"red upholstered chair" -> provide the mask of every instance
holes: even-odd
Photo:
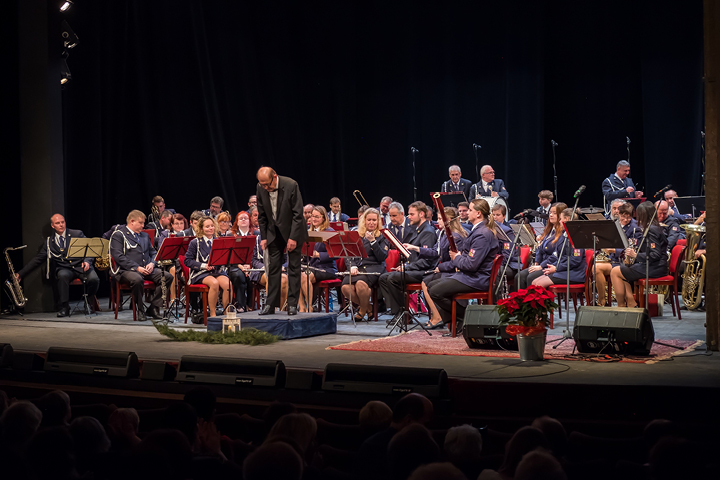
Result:
[[[531,256],[532,248],[527,246],[523,246],[521,247],[520,248],[520,260],[522,265],[521,269],[525,269],[529,267]]]
[[[142,231],[148,234],[152,246],[154,247],[155,245],[155,237],[156,231],[153,229],[143,229]]]
[[[457,300],[468,300],[473,299],[487,301],[487,305],[493,305],[495,300],[494,297],[494,286],[504,257],[501,255],[496,255],[491,266],[491,272],[488,291],[483,291],[468,293],[461,293],[452,296],[452,311],[451,315],[452,320],[451,329],[452,337],[456,337],[456,314]]]
[[[189,267],[187,267],[183,261],[181,261],[182,273],[185,280],[185,290],[186,296],[185,307],[186,305],[185,314],[185,322],[186,324],[189,313],[190,303],[189,293],[200,293],[202,297],[202,305],[204,325],[207,325],[207,317],[208,297],[209,287],[203,284],[198,284],[192,285],[189,281]],[[212,306],[214,312],[215,305]]]
[[[130,285],[123,284],[112,278],[111,285],[111,296],[113,297],[112,302],[114,305],[115,319],[117,319],[120,304],[122,304],[122,291],[131,291]],[[150,291],[155,289],[155,285],[153,282],[145,280],[144,282],[143,289],[146,294]],[[133,312],[133,321],[137,321],[134,297],[131,296],[131,308]],[[113,269],[116,267],[115,260],[111,256],[111,264]]]
[[[330,289],[335,288],[341,287],[342,283],[342,279],[334,279],[321,281],[316,283],[315,286],[322,295],[324,300],[326,313],[329,313],[329,309]],[[337,267],[339,272],[345,271],[345,266],[344,259],[340,258],[335,259]]]
[[[686,246],[687,244],[687,240],[685,239],[680,239],[676,241],[676,246]]]
[[[570,293],[572,297],[575,311],[577,314],[577,303],[578,295],[583,294],[580,298],[581,305],[585,305],[583,298],[590,298],[591,293],[590,293],[592,274],[591,266],[593,258],[593,251],[589,249],[585,249],[586,265],[585,283],[580,284],[570,284]],[[567,293],[567,284],[556,284],[548,287],[547,289],[558,297],[562,296],[565,297]],[[559,298],[558,305],[559,317],[562,318],[561,299]],[[551,328],[553,327],[554,321],[551,314]],[[565,298],[566,309],[568,309],[568,299]]]
[[[408,293],[406,300],[405,308],[410,312],[410,305],[409,303],[410,299],[410,295],[416,294],[418,299],[417,304],[417,314],[421,313],[420,295],[422,292],[422,283],[410,283],[405,286]]]
[[[677,245],[672,248],[670,263],[670,270],[669,275],[656,278],[650,278],[648,284],[651,286],[669,286],[669,295],[672,295],[671,302],[673,316],[677,313],[678,319],[681,319],[680,307],[678,293],[678,287],[679,265],[684,257],[684,253],[686,246],[681,245]],[[638,303],[641,308],[645,308],[645,298],[644,294],[645,286],[645,278],[638,280]]]

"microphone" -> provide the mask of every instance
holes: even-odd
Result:
[[[670,184],[668,184],[657,192],[655,193],[654,197],[656,197],[660,195],[662,193],[670,189],[673,186]]]
[[[414,147],[411,147],[411,152],[413,153],[417,153],[420,151]]]
[[[476,150],[483,147],[481,147],[481,146],[475,143],[473,143],[473,148]]]
[[[582,195],[583,192],[585,191],[586,187],[585,185],[581,185],[577,191],[575,193],[573,198],[577,198]]]
[[[558,146],[558,143],[553,140],[551,140],[551,145],[554,146]]]
[[[626,136],[626,141],[629,146],[631,142],[629,138],[629,137]]]

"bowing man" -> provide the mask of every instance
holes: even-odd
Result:
[[[393,317],[403,312],[405,304],[404,297],[405,293],[402,289],[403,281],[403,269],[406,283],[421,283],[426,271],[434,269],[437,263],[437,258],[420,258],[418,253],[412,253],[409,261],[394,268],[392,272],[383,273],[379,279],[380,290]],[[437,233],[435,229],[427,218],[428,210],[427,206],[422,201],[417,201],[408,206],[408,216],[413,234],[412,239],[409,243],[418,247],[430,248],[437,243]]]
[[[313,311],[311,306],[314,302],[317,291],[314,291],[314,284],[326,280],[332,280],[336,279],[337,268],[335,260],[329,256],[324,242],[316,242],[314,245],[314,250],[309,262],[310,269],[302,273],[301,280],[301,295],[299,301],[299,308],[301,312]],[[309,231],[320,231],[331,232],[334,230],[329,227],[329,222],[327,213],[324,207],[320,206],[313,206],[310,218],[311,226]],[[304,304],[307,300],[307,306]]]
[[[185,254],[184,263],[190,269],[189,284],[203,284],[209,287],[208,298],[208,304],[211,316],[214,316],[219,296],[219,290],[223,289],[222,300],[223,311],[229,302],[230,281],[224,267],[208,265],[211,253],[212,243],[216,236],[217,227],[214,219],[210,217],[202,217],[198,223],[196,230],[196,238],[191,241]]]
[[[543,269],[543,274],[533,280],[532,284],[537,286],[548,287],[554,284],[563,284],[567,282],[568,264],[569,262],[570,280],[570,284],[577,284],[584,283],[585,279],[587,263],[584,249],[574,249],[571,244],[566,232],[564,232],[561,240],[557,248],[558,259],[555,265],[549,265]],[[573,208],[565,208],[560,215],[560,223],[567,222],[572,218],[573,212]]]
[[[610,205],[613,200],[619,198],[642,198],[643,192],[636,190],[633,181],[629,176],[630,170],[630,163],[625,160],[620,160],[616,166],[616,173],[603,180],[602,185],[602,190],[604,197],[606,214],[610,211]]]
[[[442,184],[441,189],[442,192],[460,192],[464,193],[466,198],[470,198],[470,191],[473,183],[467,179],[461,178],[461,168],[457,165],[451,165],[448,170],[450,179]]]
[[[151,243],[148,235],[143,231],[146,215],[137,209],[128,213],[127,224],[119,227],[114,231],[110,239],[110,249],[111,257],[115,262],[115,266],[111,266],[111,274],[116,281],[130,286],[134,300],[138,319],[146,321],[146,315],[156,319],[162,319],[160,308],[162,301],[161,280],[164,276],[166,282],[171,283],[173,279],[171,274],[155,267],[154,258],[157,252]],[[144,283],[146,279],[156,284],[150,307],[146,312],[142,299]]]
[[[47,238],[38,254],[22,269],[15,274],[18,281],[27,276],[27,274],[42,263],[46,263],[46,278],[50,279],[51,271],[56,281],[59,303],[58,317],[66,317],[70,315],[69,304],[69,285],[76,277],[86,284],[88,295],[95,296],[99,286],[99,279],[93,267],[94,258],[75,258],[71,259],[65,258],[71,238],[86,238],[82,231],[67,229],[64,217],[58,213],[51,217],[51,227],[55,233]],[[91,312],[94,310],[91,303]]]
[[[497,197],[502,197],[507,202],[509,195],[502,179],[495,179],[495,173],[493,168],[489,165],[486,165],[481,168],[481,181],[473,185],[470,192],[470,199],[486,196]]]
[[[492,265],[495,257],[500,251],[497,238],[497,228],[490,212],[489,204],[483,199],[475,199],[470,202],[469,217],[473,227],[469,236],[463,243],[462,251],[449,253],[452,261],[440,263],[439,272],[449,272],[449,276],[432,281],[427,285],[430,296],[437,307],[444,325],[451,324],[452,296],[458,293],[468,293],[488,290]],[[465,306],[459,303],[457,311],[458,321],[464,317]],[[457,269],[456,274],[451,272]]]

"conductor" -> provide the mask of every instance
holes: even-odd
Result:
[[[300,292],[301,270],[301,247],[307,237],[306,224],[303,215],[303,202],[297,182],[288,177],[278,176],[271,167],[261,167],[256,174],[258,180],[257,195],[258,218],[262,248],[266,255],[267,283],[267,303],[258,315],[274,314],[276,306],[280,308],[282,263],[283,252],[287,250],[288,262],[288,315],[296,315],[298,311],[297,305]]]

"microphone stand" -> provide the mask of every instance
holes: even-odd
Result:
[[[508,260],[503,269],[502,274],[497,278],[501,279],[505,277],[506,272],[509,265],[513,260],[513,255],[515,251],[517,246],[520,242],[521,235],[519,233],[515,236]],[[497,299],[498,297],[498,293],[502,284],[501,280],[495,288],[494,297],[492,298]],[[518,269],[522,268],[521,267],[520,262],[520,258],[518,258]]]
[[[414,147],[411,147],[411,151],[413,159],[412,161],[413,169],[413,197],[414,201],[417,201],[417,196],[416,175],[415,153],[419,151]]]
[[[479,166],[478,149],[482,148],[480,145],[473,143],[473,146],[475,158],[476,183],[480,182]]]
[[[706,172],[705,165],[705,132],[701,130],[701,149],[702,153],[701,158],[702,169],[701,180],[700,196],[705,196],[705,170]]]
[[[555,147],[559,145],[553,140],[551,140],[552,149],[553,155],[553,164],[554,186],[554,193],[555,197],[553,198],[557,199],[558,197],[557,188],[558,178],[557,180],[556,165],[556,158]]]
[[[626,135],[627,151],[627,160],[629,163],[630,159],[630,146],[631,140]]]

